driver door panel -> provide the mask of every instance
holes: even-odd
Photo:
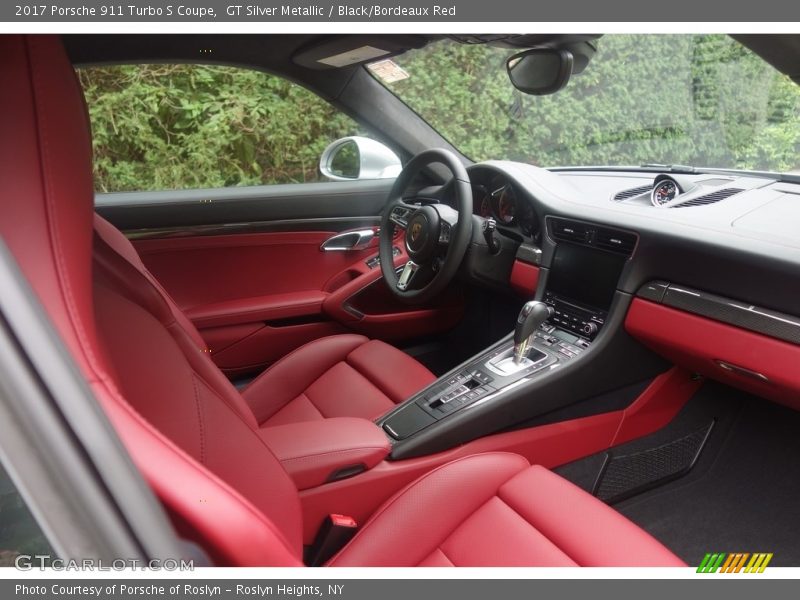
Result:
[[[463,309],[460,293],[452,290],[428,306],[409,306],[398,302],[385,287],[378,267],[367,261],[377,255],[377,247],[345,251],[321,251],[322,243],[343,231],[376,227],[392,181],[361,181],[235,189],[123,194],[98,197],[97,210],[130,237],[145,264],[199,329],[217,365],[231,377],[257,372],[306,342],[329,335],[353,331],[398,344],[448,329],[460,320]],[[394,262],[401,266],[407,259],[401,237],[394,244],[401,252]]]

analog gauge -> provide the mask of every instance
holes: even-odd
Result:
[[[473,186],[473,190],[474,206],[477,207],[477,214],[484,218],[488,218],[492,216],[491,199],[487,189],[483,186]]]
[[[497,220],[508,225],[514,222],[514,219],[517,215],[517,199],[510,185],[506,185],[503,190],[497,198]]]
[[[668,179],[664,179],[656,184],[651,193],[651,201],[656,206],[662,206],[672,201],[679,195],[680,191],[675,181]]]
[[[504,181],[498,186],[493,185],[493,190],[491,194],[493,202],[494,214],[495,218],[500,222],[506,225],[512,224],[515,219],[517,210],[515,193],[513,189],[509,183]]]

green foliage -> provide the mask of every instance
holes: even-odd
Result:
[[[326,145],[339,137],[356,134],[359,128],[353,121],[307,90],[283,79],[255,71],[225,67],[182,65],[154,65],[150,66],[117,66],[80,70],[79,75],[86,94],[93,130],[97,189],[103,191],[153,190],[318,181],[318,160]]]
[[[721,35],[611,35],[601,38],[597,55],[583,74],[574,76],[566,89],[552,96],[528,97],[512,89],[503,66],[511,52],[503,49],[464,45],[445,40],[395,59],[411,76],[388,87],[472,159],[504,158],[546,165],[614,165],[656,162],[784,171],[798,168],[800,161],[800,88],[732,39]],[[300,86],[260,72],[224,67],[177,65],[98,67],[80,71],[93,123],[97,189],[105,191],[193,188],[318,181],[318,160],[325,146],[339,137],[359,133],[357,124]]]
[[[528,97],[512,89],[503,67],[511,51],[458,44],[446,40],[395,59],[411,76],[388,86],[463,152],[474,159],[505,158],[545,165],[632,165],[655,162],[783,171],[798,168],[800,141],[800,88],[727,35],[608,35],[599,40],[597,54],[584,72],[573,77],[567,88],[552,96]]]
[[[4,468],[0,464],[0,567],[13,567],[17,555],[51,555],[52,551],[41,529],[37,524]]]
[[[354,179],[358,178],[360,171],[360,154],[356,143],[351,140],[344,144],[338,146],[329,164],[330,171],[335,175]]]

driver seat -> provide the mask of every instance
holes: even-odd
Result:
[[[405,353],[381,341],[354,334],[341,334],[318,339],[301,346],[272,365],[240,392],[244,402],[237,402],[242,410],[250,413],[259,427],[265,427],[340,417],[357,417],[374,420],[434,381],[436,377],[420,363]],[[205,343],[195,327],[149,271],[128,239],[109,222],[95,214],[94,221],[94,259],[104,277],[113,280],[113,286],[149,308],[171,330],[180,329],[184,352],[192,354],[205,379],[214,382],[220,394],[227,396],[240,394],[228,381],[208,356]],[[100,309],[100,330],[111,337],[118,329],[118,314]],[[139,389],[145,382],[133,369],[128,378],[128,385]],[[123,340],[110,344],[110,350],[127,348]],[[126,361],[125,356],[118,356],[119,361]]]

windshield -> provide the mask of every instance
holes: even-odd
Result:
[[[785,172],[800,169],[800,87],[732,38],[721,35],[606,35],[597,41],[597,53],[583,73],[574,75],[565,89],[551,96],[529,96],[514,90],[507,76],[504,62],[514,51],[482,45],[468,45],[444,39],[387,61],[369,66],[374,75],[464,154],[474,160],[511,159],[548,167],[557,166],[636,165],[658,163]]]

